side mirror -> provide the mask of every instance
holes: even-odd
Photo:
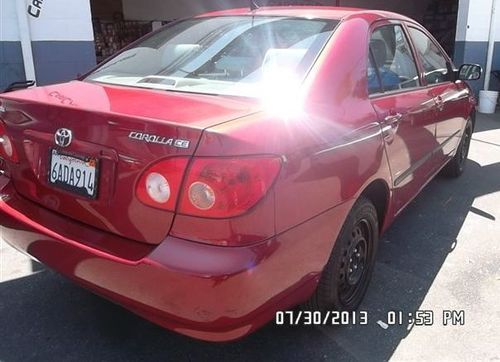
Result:
[[[464,81],[469,81],[478,80],[480,79],[482,75],[482,71],[483,71],[481,66],[476,64],[463,64],[460,68],[458,72],[458,79]]]

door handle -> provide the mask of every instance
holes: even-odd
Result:
[[[438,96],[434,98],[434,101],[439,111],[443,111],[444,109],[444,101],[442,97],[440,96]]]
[[[392,127],[397,127],[401,121],[403,116],[399,113],[395,113],[397,114],[390,115],[385,118],[384,121],[385,124]]]
[[[382,131],[384,139],[387,143],[391,143],[393,142],[401,121],[403,117],[403,115],[399,113],[395,113],[397,114],[392,114],[384,118],[384,124],[382,128]]]

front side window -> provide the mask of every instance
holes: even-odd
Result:
[[[104,64],[87,77],[87,81],[156,89],[199,93],[259,97],[266,82],[286,82],[293,78],[302,81],[329,38],[338,22],[333,20],[259,16],[221,16],[217,17],[189,19],[166,28],[148,38]]]
[[[409,32],[415,46],[417,54],[424,68],[425,74],[425,78],[428,84],[433,84],[451,81],[450,74],[448,67],[448,62],[441,51],[431,39],[423,32],[410,26]]]
[[[378,88],[377,83],[381,80],[383,91],[392,91],[402,89],[417,87],[419,84],[418,74],[415,62],[402,27],[398,25],[389,25],[380,27],[373,32],[370,42],[369,50],[370,54],[370,63],[374,63],[375,69],[375,73],[369,66],[368,77],[368,88],[371,93]]]

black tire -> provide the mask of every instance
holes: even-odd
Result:
[[[468,157],[473,131],[473,125],[471,119],[467,123],[464,133],[456,154],[452,160],[450,160],[443,170],[443,175],[452,178],[458,178],[464,173]]]
[[[347,218],[338,237],[328,262],[323,272],[316,291],[309,301],[305,305],[305,309],[324,312],[334,310],[339,311],[353,311],[359,306],[367,290],[373,271],[379,236],[379,232],[377,212],[371,201],[365,198],[360,198],[356,203]]]

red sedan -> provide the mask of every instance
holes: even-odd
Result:
[[[463,173],[474,126],[475,98],[465,81],[480,78],[481,67],[465,64],[458,71],[440,46],[425,29],[409,18],[387,12],[325,7],[280,7],[217,12],[174,23],[137,42],[77,81],[3,94],[0,98],[0,221],[3,240],[79,284],[167,328],[200,339],[215,341],[234,340],[250,333],[275,317],[275,312],[302,304],[315,311],[353,311],[360,305],[372,274],[379,237],[413,198],[441,170],[454,177]]]

